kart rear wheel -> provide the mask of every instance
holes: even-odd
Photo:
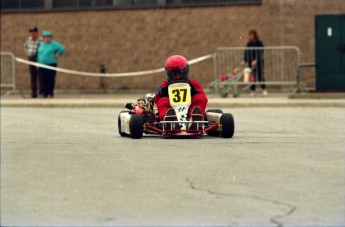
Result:
[[[212,136],[220,136],[221,132],[222,131],[215,129],[217,130],[214,130],[206,132],[207,135]],[[209,109],[205,112],[207,113],[209,112],[214,113],[218,113],[223,114],[223,111],[220,109]],[[207,121],[207,119],[205,116],[205,120]]]
[[[129,122],[130,130],[130,135],[132,139],[138,139],[142,138],[143,134],[143,123],[144,125],[143,117],[141,115],[133,114],[130,119],[130,124]]]
[[[234,123],[234,119],[231,113],[226,113],[222,115],[220,119],[220,122],[222,126],[221,135],[224,138],[232,138],[234,134],[235,125]]]
[[[118,116],[118,133],[119,133],[121,137],[128,137],[128,134],[121,132],[121,118],[120,117],[121,113],[127,113],[130,111],[121,111]]]

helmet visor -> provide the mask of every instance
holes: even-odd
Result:
[[[186,80],[188,76],[188,66],[180,70],[178,69],[174,70],[170,70],[166,69],[167,76],[169,81],[182,80]]]

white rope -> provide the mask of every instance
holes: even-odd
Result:
[[[164,68],[162,68],[151,70],[134,72],[118,73],[94,73],[71,70],[57,67],[54,67],[42,64],[35,62],[29,61],[21,58],[15,57],[15,60],[18,62],[43,68],[53,70],[64,73],[77,75],[81,76],[102,77],[129,77],[145,75],[158,73],[163,72],[164,72]],[[193,59],[188,62],[189,64],[190,65],[206,60],[213,57],[212,53],[211,55],[207,55],[194,59]]]

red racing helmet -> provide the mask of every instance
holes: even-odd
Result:
[[[181,80],[186,80],[188,79],[189,69],[188,60],[187,62],[186,58],[180,55],[173,55],[166,60],[165,64],[165,68],[168,81]]]

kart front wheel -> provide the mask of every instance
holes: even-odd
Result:
[[[118,133],[119,133],[121,137],[128,137],[128,135],[127,134],[122,132],[121,129],[121,124],[122,126],[121,121],[121,116],[120,118],[121,114],[122,113],[126,113],[130,111],[121,111],[118,116]]]
[[[130,119],[130,125],[129,123],[130,129],[130,135],[132,139],[138,139],[142,138],[143,134],[143,126],[144,122],[143,121],[143,117],[141,115],[133,114]]]
[[[235,125],[234,123],[234,119],[231,113],[226,113],[222,115],[220,119],[220,122],[222,126],[221,135],[224,138],[232,138],[234,134]]]

